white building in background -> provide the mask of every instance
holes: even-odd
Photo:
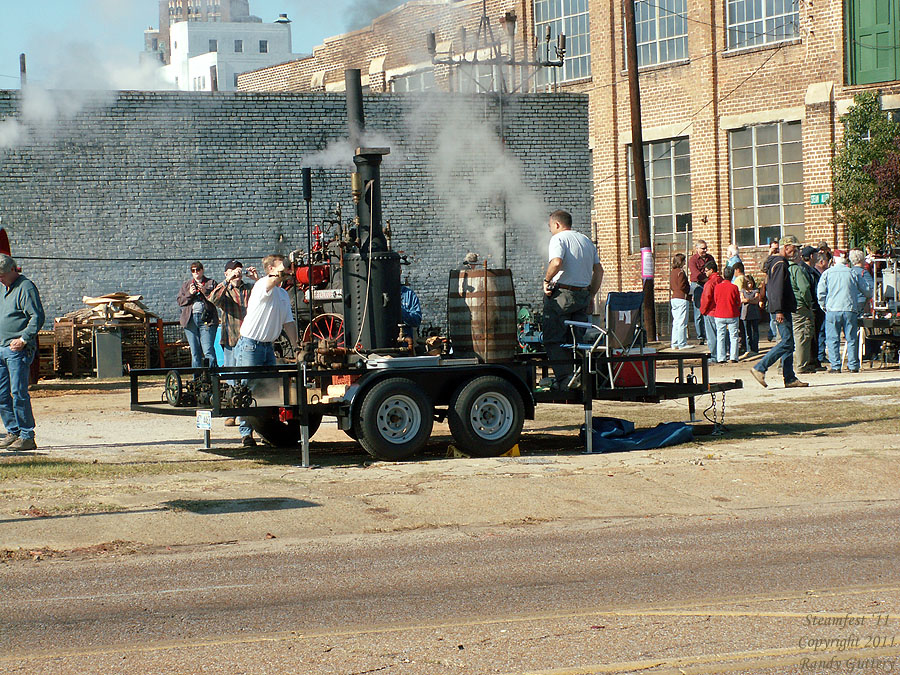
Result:
[[[170,63],[162,67],[163,77],[174,85],[176,89],[187,91],[213,91],[215,77],[217,91],[233,91],[237,89],[237,74],[289,61],[301,57],[292,53],[291,25],[286,13],[273,23],[179,21],[169,27],[171,46]]]

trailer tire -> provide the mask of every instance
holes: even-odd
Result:
[[[448,421],[450,430],[458,447],[472,456],[483,457],[499,456],[513,447],[518,441],[524,424],[525,412],[524,403],[520,394],[510,382],[499,376],[483,376],[474,379],[461,386],[454,395],[448,411]]]
[[[371,456],[388,461],[398,461],[407,459],[424,447],[431,434],[434,414],[432,402],[422,389],[410,379],[393,377],[377,383],[365,395],[358,412],[358,419],[354,424],[353,430],[357,432],[361,445]]]
[[[245,418],[251,427],[261,438],[274,447],[283,448],[293,448],[301,442],[301,427],[298,419],[293,419],[283,422],[275,415],[266,417],[258,416],[249,416]],[[310,439],[317,432],[322,420],[322,414],[309,412],[309,429]]]

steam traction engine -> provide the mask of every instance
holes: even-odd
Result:
[[[400,255],[391,249],[382,224],[380,166],[389,149],[358,147],[350,187],[356,210],[354,226],[342,230],[339,242],[310,232],[308,250],[293,253],[292,294],[298,326],[305,326],[301,348],[293,363],[271,366],[177,370],[167,374],[181,386],[192,375],[191,396],[168,406],[140,401],[138,379],[165,371],[131,370],[131,409],[176,414],[192,414],[184,405],[210,407],[214,416],[245,416],[262,438],[279,447],[294,447],[303,440],[304,461],[308,461],[308,441],[325,415],[336,417],[339,427],[377,458],[393,461],[408,458],[424,447],[431,434],[434,421],[447,419],[456,446],[472,456],[502,455],[518,442],[525,419],[533,419],[537,402],[583,405],[589,422],[592,400],[659,401],[666,398],[688,397],[693,411],[693,397],[742,386],[740,382],[709,384],[706,355],[598,356],[591,351],[582,357],[581,389],[539,391],[534,385],[550,364],[543,353],[522,354],[511,272],[470,265],[450,273],[448,288],[448,340],[442,340],[429,355],[415,356],[400,335],[401,308]],[[611,362],[648,364],[664,357],[678,361],[679,377],[675,383],[656,383],[655,368],[640,386],[617,386],[604,376]],[[359,139],[364,125],[359,71],[347,71],[347,92],[351,139]],[[685,358],[700,359],[703,373],[701,382],[682,372]],[[308,170],[304,170],[304,195],[309,205]]]

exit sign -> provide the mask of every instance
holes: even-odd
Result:
[[[811,193],[810,200],[810,205],[824,205],[830,203],[830,193],[824,192],[822,193]]]

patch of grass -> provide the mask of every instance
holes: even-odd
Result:
[[[136,476],[169,475],[187,473],[213,472],[237,469],[247,469],[265,466],[270,463],[263,460],[234,460],[228,461],[208,460],[164,462],[110,463],[88,462],[40,457],[11,457],[0,460],[0,481],[31,479],[54,479],[63,480],[87,478],[103,479],[112,478],[124,478]]]
[[[119,505],[109,504],[94,502],[75,502],[71,503],[56,504],[42,508],[32,506],[27,509],[16,511],[20,515],[25,515],[37,518],[64,515],[111,513],[126,511],[126,507]]]

